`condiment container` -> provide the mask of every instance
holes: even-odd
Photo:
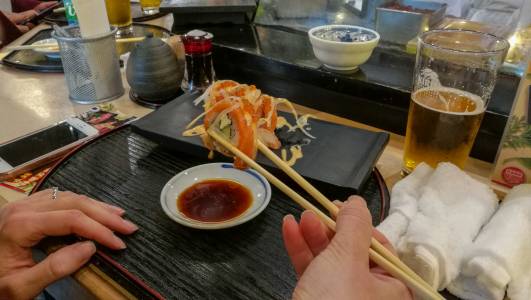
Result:
[[[181,93],[180,88],[180,84],[184,74],[184,64],[179,62],[171,47],[160,39],[149,35],[132,50],[127,63],[126,72],[127,80],[135,96],[141,98],[142,102],[147,102],[155,105],[159,104],[163,104],[175,98]]]
[[[215,75],[212,58],[212,44],[213,34],[199,30],[193,30],[181,37],[185,48],[186,68],[185,75],[181,87],[186,92],[192,93],[197,91],[202,92],[208,88],[215,79]]]

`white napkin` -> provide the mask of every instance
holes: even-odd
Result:
[[[473,179],[454,165],[447,163],[440,163],[421,190],[420,196],[418,200],[418,213],[412,218],[404,237],[398,245],[398,252],[403,261],[431,285],[438,290],[444,289],[459,274],[459,267],[465,253],[465,249],[470,248],[482,225],[486,223],[496,209],[498,201],[497,197],[488,186]]]
[[[512,300],[531,300],[531,184],[516,186],[506,197],[499,209],[477,237],[462,263],[461,272],[454,282],[447,288],[454,294],[465,299],[503,299],[507,287],[507,295]]]
[[[422,163],[417,166],[413,172],[403,179],[396,183],[391,192],[391,199],[389,215],[382,223],[377,226],[377,229],[384,234],[394,247],[397,248],[399,240],[403,237],[411,220],[417,212],[417,203],[421,189],[426,183],[433,170],[430,166],[424,163]]]

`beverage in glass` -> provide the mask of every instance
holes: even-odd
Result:
[[[161,2],[161,0],[140,0],[140,4],[144,15],[151,15],[159,13],[159,9]]]
[[[403,163],[403,171],[409,173],[422,161],[434,167],[440,162],[450,162],[463,168],[470,152],[495,85],[498,68],[501,66],[509,45],[507,41],[489,34],[471,31],[449,30],[435,30],[424,33],[419,41],[414,77],[414,83],[408,116]]]
[[[132,33],[132,21],[130,0],[105,0],[106,6],[109,22],[112,26],[116,26],[118,30],[117,33],[118,36],[126,35]]]

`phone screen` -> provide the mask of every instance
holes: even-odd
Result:
[[[0,147],[0,157],[13,167],[20,165],[27,162],[72,143],[87,136],[87,135],[65,122],[63,122],[55,126],[33,134]]]

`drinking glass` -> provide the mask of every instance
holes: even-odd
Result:
[[[121,36],[131,34],[133,30],[132,23],[131,9],[130,0],[105,0],[106,7],[109,21],[110,24],[118,28],[116,35]]]
[[[159,9],[161,2],[161,0],[140,0],[140,4],[144,15],[153,15],[159,13]]]
[[[409,173],[422,161],[434,167],[440,162],[450,162],[463,168],[472,147],[496,82],[497,72],[503,61],[509,46],[507,41],[490,34],[472,31],[452,30],[433,30],[425,33],[420,37],[414,74],[414,84],[411,97],[406,134],[403,162],[403,171]]]

